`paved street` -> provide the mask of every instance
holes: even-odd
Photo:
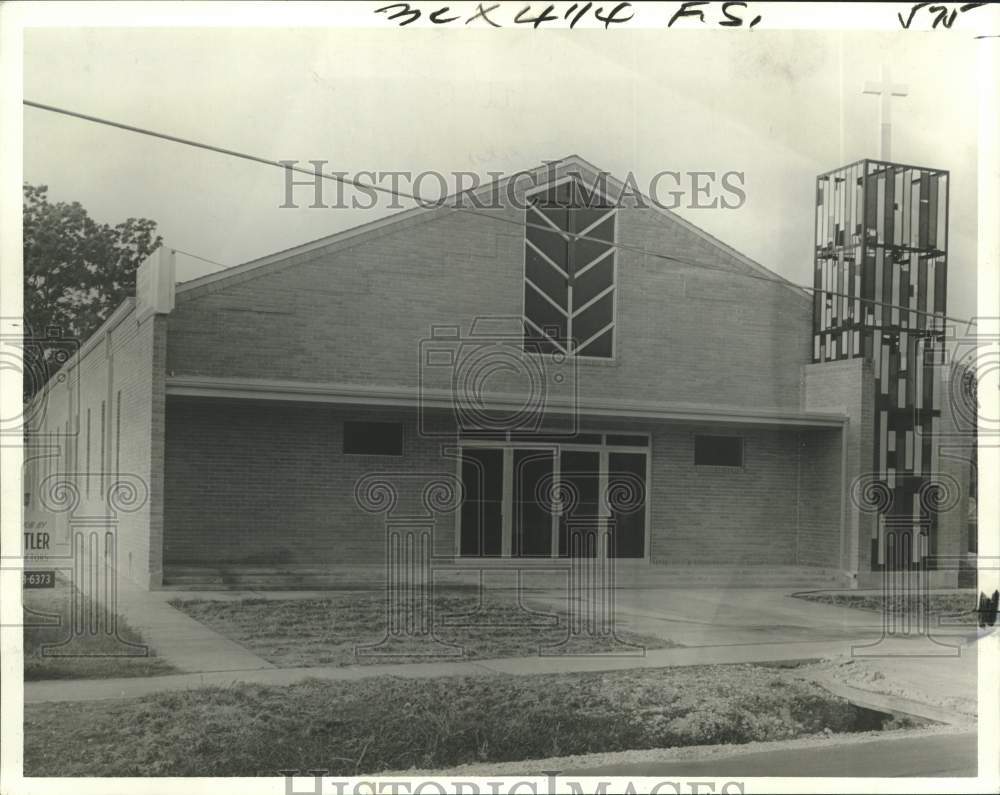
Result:
[[[653,777],[706,775],[737,778],[761,776],[898,777],[958,777],[975,776],[977,768],[977,740],[975,732],[887,739],[877,739],[856,743],[806,747],[783,747],[777,750],[715,757],[692,761],[644,761],[562,771],[566,776],[592,776]]]

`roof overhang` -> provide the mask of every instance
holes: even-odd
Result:
[[[450,390],[329,383],[199,376],[167,376],[166,395],[172,397],[327,404],[332,405],[447,410],[456,409],[456,397]],[[695,424],[721,424],[795,428],[840,428],[848,422],[848,416],[838,413],[792,411],[785,409],[759,409],[731,406],[713,406],[632,401],[615,398],[581,398],[575,401],[564,400],[547,402],[544,407],[545,414],[622,419],[654,420]],[[474,404],[465,401],[473,409],[506,412],[522,410],[527,400],[525,395],[490,393],[478,397]]]

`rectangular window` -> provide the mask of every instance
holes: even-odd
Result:
[[[116,483],[120,478],[120,459],[121,425],[121,390],[117,390],[116,399],[115,441],[115,477]]]
[[[105,401],[101,401],[100,428],[100,459],[99,486],[101,495],[105,494],[106,482],[106,406]]]
[[[90,495],[91,467],[91,409],[87,408],[86,435],[86,460],[85,491],[87,497],[91,496]]]
[[[743,438],[735,436],[696,435],[694,461],[697,466],[743,467]]]
[[[643,558],[645,550],[647,475],[646,471],[647,457],[645,452],[610,452],[608,458],[607,489],[607,503],[613,519],[612,532],[612,547],[610,554],[617,558]]]
[[[345,421],[343,425],[343,453],[357,455],[378,455],[399,456],[403,455],[403,427],[401,423],[383,422]]]
[[[644,436],[632,435],[621,435],[609,434],[607,437],[607,444],[613,446],[635,446],[644,447],[648,446],[649,442],[648,438]]]
[[[599,358],[613,358],[614,347],[615,260],[615,208],[595,191],[588,191],[578,180],[569,180],[549,187],[534,195],[525,212],[524,349],[530,352],[554,354],[558,353]]]
[[[512,456],[512,532],[511,555],[515,557],[551,557],[552,549],[554,520],[546,499],[554,483],[556,453],[555,449],[514,449]]]
[[[461,512],[460,555],[465,556],[501,556],[503,545],[504,461],[503,449],[495,448],[466,448],[462,450],[461,468],[464,497]]]

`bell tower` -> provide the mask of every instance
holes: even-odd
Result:
[[[874,453],[870,472],[885,494],[885,509],[880,511],[871,542],[872,571],[908,568],[935,554],[935,516],[931,483],[935,423],[941,412],[935,380],[938,359],[943,349],[947,283],[948,171],[867,158],[817,177],[814,286],[813,361],[817,363],[863,357],[871,362],[874,375]]]

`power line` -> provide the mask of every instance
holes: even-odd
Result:
[[[210,264],[216,265],[224,269],[228,269],[230,267],[222,263],[179,249],[172,246],[170,248],[173,252],[182,254],[207,263]]]
[[[283,169],[287,169],[314,177],[318,176],[355,187],[374,190],[399,198],[407,198],[423,203],[428,203],[423,199],[414,195],[373,184],[364,182],[341,175],[312,171],[280,161],[209,144],[103,118],[25,99],[22,103],[27,106],[88,121],[201,149]]]
[[[733,269],[671,255],[623,243],[613,242],[590,236],[519,221],[469,208],[443,206],[440,208],[470,214],[523,228],[529,228],[560,235],[567,238],[592,242],[653,257],[665,261],[795,288],[814,294],[820,292],[828,296],[895,309],[923,317],[930,317],[975,326],[975,321],[917,309],[874,299],[867,299],[840,292],[798,284],[783,278]],[[341,174],[312,171],[284,162],[111,120],[25,99],[23,105],[197,148],[299,173],[330,180],[357,188],[379,192],[397,198],[407,198],[425,206],[437,204],[416,195],[347,177]],[[210,260],[204,260],[213,264],[222,265]]]

